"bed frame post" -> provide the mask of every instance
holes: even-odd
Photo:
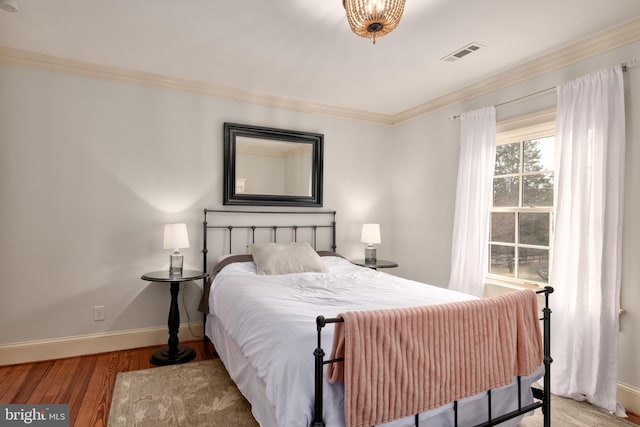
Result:
[[[202,272],[207,271],[207,255],[208,251],[207,244],[207,224],[208,226],[207,219],[207,214],[208,210],[204,208],[203,229],[203,247],[202,251],[203,255],[203,261]]]
[[[207,224],[207,213],[208,211],[205,207],[203,218],[203,247],[202,251],[203,257],[203,262],[202,271],[205,272],[207,271],[207,256],[208,252],[207,243]],[[205,348],[209,340],[206,334],[206,321],[207,313],[202,313],[203,319],[203,340],[205,344]],[[202,282],[203,290],[205,289],[207,278],[204,278]]]
[[[332,251],[335,252],[337,247],[336,244],[336,211],[333,211],[332,214],[333,218],[332,223]]]
[[[542,411],[543,411],[544,427],[551,427],[551,403],[550,366],[553,361],[550,354],[550,344],[551,340],[550,331],[550,324],[551,310],[549,307],[549,295],[555,291],[552,286],[545,286],[545,307],[543,308],[544,348],[544,359],[543,359],[545,367],[544,384],[544,395]]]
[[[325,353],[321,345],[321,335],[322,329],[325,325],[325,320],[324,316],[319,316],[316,318],[317,332],[317,347],[314,352],[315,362],[315,403],[314,418],[312,426],[315,427],[324,427],[325,425],[322,418],[323,412],[323,373],[324,357]]]

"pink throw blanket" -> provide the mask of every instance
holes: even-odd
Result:
[[[336,323],[331,358],[345,357],[345,362],[329,364],[329,382],[345,381],[345,419],[347,427],[365,427],[416,414],[477,393],[511,383],[516,375],[531,375],[542,363],[543,351],[536,294],[530,290],[522,290],[491,298],[437,305],[372,311],[348,312],[340,315],[345,323]]]

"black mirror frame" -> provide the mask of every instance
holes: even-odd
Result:
[[[224,172],[223,205],[265,206],[286,206],[309,207],[322,207],[323,199],[323,134],[280,129],[225,122],[224,127]],[[313,149],[312,172],[312,196],[297,196],[252,194],[236,193],[235,179],[236,149],[236,140],[238,136],[311,144]]]

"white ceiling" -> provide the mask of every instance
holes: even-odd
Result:
[[[19,6],[17,14],[0,11],[0,46],[101,65],[149,73],[206,84],[334,107],[385,115],[394,115],[515,68],[640,17],[640,0],[406,0],[405,13],[399,27],[375,43],[353,34],[346,23],[342,0],[16,0]],[[444,62],[440,59],[471,42],[485,45],[482,49],[456,62]]]

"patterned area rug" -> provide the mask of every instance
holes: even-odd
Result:
[[[196,427],[223,426],[258,427],[257,423],[251,415],[250,406],[229,377],[220,359],[218,359],[118,373],[108,421],[108,427],[155,427],[182,426]]]
[[[249,404],[239,392],[219,359],[119,373],[117,378],[108,423],[108,427],[203,427],[207,426],[258,427],[257,423],[252,416]],[[637,425],[602,411],[584,402],[580,402],[553,396],[552,401],[552,427],[582,426],[587,427],[637,427]],[[538,408],[533,416],[525,417],[519,425],[523,427],[539,427],[543,425],[541,412]]]

